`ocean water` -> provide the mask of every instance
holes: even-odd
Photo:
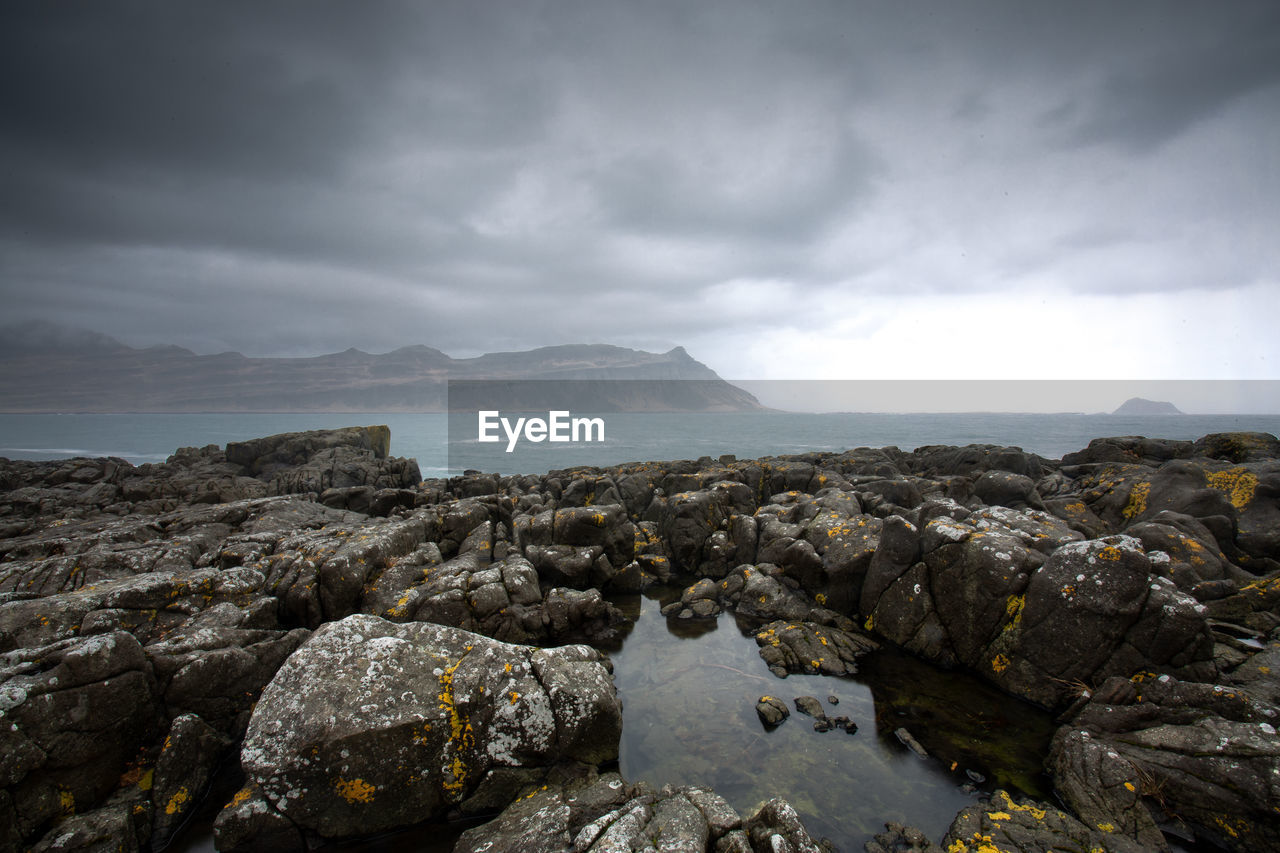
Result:
[[[1132,435],[1191,440],[1213,432],[1258,430],[1280,435],[1280,415],[1165,415],[1143,416],[977,413],[955,414],[824,414],[764,412],[760,413],[702,413],[604,414],[603,442],[534,443],[521,439],[512,453],[506,452],[507,440],[479,444],[475,415],[423,413],[0,414],[0,456],[15,459],[52,459],[79,456],[117,456],[136,464],[163,461],[179,447],[226,443],[280,433],[356,425],[387,424],[392,431],[391,454],[416,458],[425,478],[470,469],[502,473],[539,473],[555,469],[639,461],[687,459],[728,454],[743,458],[894,445],[906,451],[923,445],[984,443],[1016,446],[1052,459],[1085,447],[1094,437]]]

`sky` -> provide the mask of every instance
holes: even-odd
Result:
[[[0,13],[0,303],[6,322],[50,321],[109,334],[131,345],[176,344],[198,351],[293,356],[429,344],[456,357],[566,343],[606,343],[660,352],[679,345],[729,379],[1280,379],[1280,3],[1263,2],[718,2],[376,2],[2,3]]]

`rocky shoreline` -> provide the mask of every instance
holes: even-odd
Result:
[[[615,772],[622,718],[608,655],[597,650],[626,626],[606,595],[674,581],[687,588],[664,612],[669,619],[708,619],[725,610],[758,624],[759,653],[775,673],[847,674],[883,644],[965,671],[1060,715],[1046,765],[1058,802],[1032,802],[1000,790],[960,812],[940,843],[948,850],[1162,850],[1168,837],[1241,852],[1280,849],[1280,440],[1263,433],[1214,434],[1196,441],[1102,438],[1058,461],[998,446],[887,448],[762,459],[646,463],[505,477],[477,473],[423,482],[414,461],[390,457],[387,427],[362,427],[179,450],[164,464],[133,466],[119,458],[0,463],[0,850],[161,850],[182,831],[222,761],[237,757],[247,783],[224,804],[214,827],[218,850],[292,850],[459,817],[491,818],[464,833],[454,850],[823,850],[788,803],[774,799],[746,817],[706,787],[650,787]],[[868,851],[941,850],[919,831],[890,823]],[[761,724],[780,723],[786,703],[760,697]]]

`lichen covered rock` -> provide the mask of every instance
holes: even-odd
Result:
[[[389,829],[440,816],[455,808],[483,810],[498,805],[484,798],[486,782],[512,768],[545,768],[568,761],[596,764],[617,758],[622,714],[605,659],[582,645],[543,650],[507,644],[456,629],[425,623],[399,625],[368,615],[355,615],[324,626],[286,662],[263,693],[251,720],[240,759],[246,775],[275,810],[322,837],[340,837]]]

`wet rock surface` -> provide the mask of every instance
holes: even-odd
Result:
[[[526,825],[552,849],[606,849],[653,835],[704,850],[818,849],[785,803],[772,804],[750,819],[729,816],[705,789],[648,790],[592,769],[616,756],[619,718],[606,663],[590,646],[614,642],[627,621],[608,596],[675,580],[683,591],[664,613],[690,625],[728,611],[750,629],[774,674],[850,675],[887,643],[934,663],[969,671],[1010,693],[1063,714],[1046,766],[1068,813],[1002,795],[959,816],[943,846],[1002,849],[1158,849],[1167,831],[1237,851],[1279,847],[1280,759],[1280,441],[1263,434],[1220,434],[1191,443],[1134,437],[1100,439],[1058,461],[999,446],[861,449],[784,458],[638,464],[504,477],[484,473],[422,483],[416,463],[391,457],[386,427],[362,427],[179,450],[163,464],[136,466],[115,458],[0,464],[0,849],[149,849],[175,837],[218,763],[236,752],[250,779],[219,817],[219,849],[291,848],[413,823],[433,815],[501,812],[482,843],[505,844]],[[930,849],[926,838],[899,824],[874,841],[884,849]],[[766,728],[786,719],[789,701],[764,697],[755,709]],[[949,751],[913,722],[907,734],[929,754]],[[814,725],[840,726],[818,700]]]

